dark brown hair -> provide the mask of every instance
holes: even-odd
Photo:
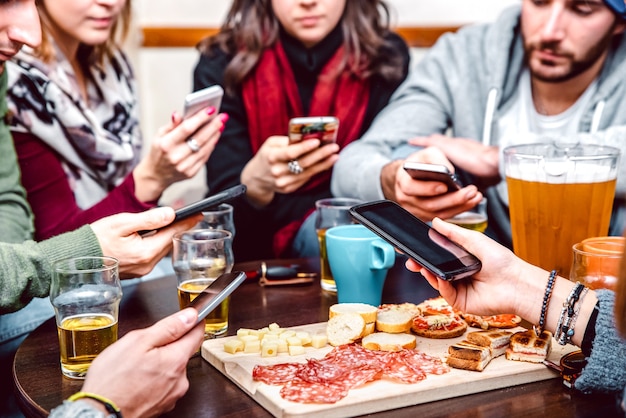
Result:
[[[114,24],[111,31],[112,36],[104,43],[99,45],[88,45],[80,44],[78,54],[82,64],[90,65],[96,63],[101,63],[106,56],[110,56],[115,47],[124,41],[129,31],[131,20],[131,10],[132,12],[131,0],[127,0],[118,19]],[[36,55],[45,62],[51,62],[54,58],[54,51],[50,39],[49,21],[50,19],[44,4],[44,0],[36,0],[36,4],[38,8],[41,21],[42,39],[41,45],[36,50]]]
[[[273,12],[270,0],[234,0],[230,10],[218,34],[204,39],[197,45],[200,52],[210,56],[212,48],[217,47],[233,57],[225,69],[224,78],[225,87],[231,91],[243,81],[256,65],[264,49],[272,46],[278,39],[280,24]],[[340,70],[347,69],[363,79],[376,74],[389,81],[395,81],[402,77],[402,57],[398,55],[380,54],[382,50],[393,50],[390,42],[384,38],[389,32],[389,7],[384,0],[347,0],[344,12],[339,24],[342,28],[346,57]]]

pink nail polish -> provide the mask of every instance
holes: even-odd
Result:
[[[211,115],[215,113],[216,111],[215,107],[211,106],[209,107],[208,107],[206,111],[207,115]]]
[[[176,111],[174,111],[173,113],[172,111],[171,118],[172,123],[175,123],[176,121]]]
[[[223,124],[225,124],[229,119],[229,115],[226,113],[222,113],[219,117]]]

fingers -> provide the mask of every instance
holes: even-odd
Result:
[[[112,230],[116,237],[122,237],[131,235],[139,231],[148,230],[152,230],[164,227],[173,221],[175,215],[173,209],[168,207],[161,207],[138,213],[122,213],[103,218],[95,222],[92,226],[96,232],[105,229],[109,234]]]
[[[194,328],[194,325],[197,318],[197,310],[190,308],[182,310],[159,321],[145,330],[145,334],[142,339],[151,347],[161,347],[172,343],[179,340]],[[192,355],[197,348],[199,340],[199,331],[193,330],[197,332],[192,333],[188,341],[180,347],[188,357]],[[200,324],[197,328],[203,328]]]

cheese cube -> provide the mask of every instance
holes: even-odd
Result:
[[[249,335],[251,329],[241,328],[237,330],[237,335],[238,337],[246,335]]]
[[[243,336],[238,336],[238,339],[245,343],[249,342],[250,341],[259,341],[259,339],[257,335],[241,335]]]
[[[289,347],[286,340],[282,339],[278,339],[277,341],[278,347],[278,353],[287,353]]]
[[[289,353],[291,356],[304,354],[305,353],[305,349],[303,346],[293,345],[289,345]]]
[[[295,331],[291,330],[285,330],[278,336],[282,339],[287,339],[291,337],[295,336]]]
[[[311,343],[311,337],[309,333],[305,331],[296,331],[296,335],[295,336],[301,340],[301,343],[303,346]]]
[[[291,337],[290,337],[286,340],[289,346],[302,346],[302,342],[301,339],[295,336]]]
[[[270,323],[268,327],[270,331],[280,330],[280,326],[276,323]]]
[[[328,341],[327,335],[323,334],[314,334],[311,338],[311,345],[315,348],[321,348],[327,345],[327,339]]]
[[[243,351],[244,347],[244,345],[243,341],[237,339],[233,339],[224,343],[224,351],[231,354],[234,354],[239,351]]]
[[[256,339],[258,340],[252,341],[248,341],[244,343],[244,353],[258,353],[261,351],[261,347],[260,340]]]
[[[264,357],[272,357],[277,356],[278,352],[278,344],[276,343],[269,343],[262,345],[261,352],[261,356]]]

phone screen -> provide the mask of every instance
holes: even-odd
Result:
[[[436,181],[444,183],[448,186],[448,192],[460,190],[463,186],[454,173],[450,172],[445,165],[422,163],[406,161],[403,165],[404,170],[414,179],[424,181]]]
[[[351,208],[351,212],[357,220],[425,267],[434,274],[445,280],[454,280],[469,276],[480,270],[481,266],[480,260],[460,246],[435,230],[395,203],[385,200],[359,205]]]
[[[246,278],[245,272],[232,272],[230,273],[224,273],[216,279],[191,302],[189,306],[195,308],[198,312],[198,318],[196,324],[200,323],[212,311],[234,291]]]

